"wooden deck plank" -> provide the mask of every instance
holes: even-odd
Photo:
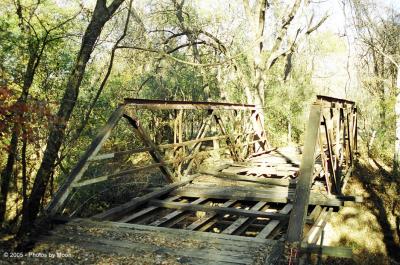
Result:
[[[191,230],[195,230],[204,225],[208,222],[210,222],[213,218],[217,216],[217,214],[215,213],[211,213],[211,215],[204,218],[201,218],[197,220],[191,224],[187,227],[184,229]],[[229,207],[233,205],[238,201],[235,200],[229,200],[222,205],[224,207]]]
[[[191,188],[194,186],[189,186],[182,189],[173,190],[170,194],[173,195],[177,195],[189,197],[199,197],[221,199],[243,200],[254,201],[261,201],[281,203],[286,203],[294,201],[294,192],[291,188],[287,193],[277,192],[269,192],[265,189],[259,189],[249,188],[247,189],[243,187],[237,189],[233,188],[217,187],[213,188],[209,187],[199,188],[201,187]],[[310,194],[309,205],[320,205],[338,207],[346,205],[350,205],[354,202],[360,202],[362,198],[358,196],[347,196],[327,195],[317,192],[313,192]]]
[[[272,232],[280,223],[280,221],[278,220],[271,220],[257,235],[256,237],[259,238],[265,238],[269,236]],[[288,204],[284,206],[285,207],[278,212],[282,214],[287,214],[292,210],[293,206],[292,204]]]
[[[208,237],[196,234],[200,232],[194,231],[191,233],[176,233],[177,229],[168,228],[170,231],[148,230],[141,230],[130,227],[115,226],[107,224],[100,224],[86,223],[83,225],[71,224],[67,224],[68,227],[74,229],[74,233],[83,234],[86,232],[81,229],[89,229],[96,228],[97,231],[100,230],[105,233],[122,233],[131,238],[144,238],[148,237],[153,238],[158,238],[163,241],[164,240],[171,242],[193,240],[200,243],[205,241],[207,245],[216,250],[226,250],[240,252],[247,252],[251,248],[255,248],[265,244],[269,244],[272,242],[263,243],[259,242],[241,241],[235,239]],[[63,228],[58,227],[52,231],[58,234],[63,234]]]
[[[251,219],[248,217],[239,217],[237,220],[228,227],[221,232],[224,234],[231,234],[235,232],[237,230],[243,225]],[[257,211],[264,207],[266,204],[266,202],[259,202],[250,209],[253,210]]]
[[[177,218],[182,215],[185,211],[181,210],[177,210],[155,221],[150,224],[152,226],[160,226],[164,224],[169,222],[175,218]],[[200,204],[205,201],[209,199],[206,198],[199,198],[189,204],[193,205]],[[165,199],[164,201],[166,201]]]
[[[58,235],[54,234],[47,239],[48,242],[56,241],[54,242],[67,242],[85,248],[96,250],[101,250],[107,253],[119,253],[124,255],[141,254],[145,252],[172,255],[180,257],[199,258],[207,260],[222,262],[228,262],[236,264],[252,264],[253,260],[252,255],[237,252],[220,250],[216,251],[211,249],[177,249],[166,247],[162,247],[150,244],[136,243],[126,240],[112,240],[99,238],[87,235]]]
[[[129,222],[139,218],[155,211],[160,208],[155,206],[154,206],[151,206],[147,207],[138,212],[135,212],[115,221],[122,222]],[[175,196],[165,199],[167,201],[173,201],[180,198],[180,196]]]
[[[175,189],[185,185],[191,182],[197,175],[193,175],[186,180],[168,185],[158,190],[152,192],[143,196],[135,198],[128,202],[93,216],[94,219],[99,220],[114,220],[122,216],[128,212],[133,210],[137,207],[144,204],[150,200],[164,195],[170,192]]]
[[[249,176],[234,174],[224,173],[208,170],[201,170],[200,173],[226,179],[239,181],[256,183],[269,184],[280,186],[289,186],[291,183],[294,184],[297,182],[294,180],[284,179],[280,179],[259,177]]]
[[[168,208],[186,210],[190,211],[194,211],[213,212],[221,214],[228,214],[240,216],[257,217],[262,217],[272,219],[280,220],[284,220],[288,219],[288,216],[284,214],[274,213],[263,212],[259,211],[239,209],[235,208],[223,207],[219,207],[200,205],[194,205],[187,203],[171,202],[167,202],[160,200],[153,200],[148,201],[150,205],[158,206]]]
[[[328,209],[324,208],[313,226],[303,239],[303,242],[305,242],[309,244],[316,244],[322,232],[322,231],[326,225],[329,218],[332,212],[332,208]]]
[[[177,229],[161,227],[157,227],[145,225],[127,223],[123,223],[108,221],[101,221],[101,222],[84,219],[76,219],[75,221],[71,221],[69,224],[81,225],[92,224],[100,226],[108,226],[118,228],[126,228],[141,231],[150,231],[158,233],[173,234],[178,236],[185,237],[200,238],[206,240],[211,239],[215,239],[226,240],[230,242],[236,242],[240,244],[256,244],[260,243],[267,244],[272,244],[275,242],[272,240],[255,238],[239,236],[235,235],[231,235],[212,233],[203,232],[187,230],[183,229]]]

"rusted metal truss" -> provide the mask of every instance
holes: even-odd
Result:
[[[99,221],[111,221],[125,225],[142,225],[158,228],[175,228],[183,230],[210,232],[252,238],[256,241],[262,239],[285,240],[284,257],[296,261],[302,254],[316,252],[348,256],[348,249],[338,254],[334,249],[316,246],[330,215],[346,203],[362,201],[359,197],[342,195],[348,178],[351,174],[357,152],[357,110],[355,102],[323,96],[318,96],[311,108],[303,150],[270,148],[259,113],[261,108],[255,105],[212,102],[173,101],[134,99],[127,99],[113,113],[104,127],[95,138],[54,197],[47,209],[50,216],[60,213],[70,199],[72,191],[106,181],[133,175],[137,172],[158,167],[170,185],[97,214],[93,218]],[[85,173],[92,163],[118,161],[124,157],[147,152],[153,160],[152,164],[140,165],[104,175],[85,177]],[[131,149],[111,152],[100,152],[108,137],[121,119],[126,119],[133,135],[142,145]],[[170,132],[168,137],[162,132],[159,140],[155,135],[155,131],[160,129],[159,123],[167,124]]]
[[[266,151],[269,146],[263,126],[260,121],[259,116],[260,107],[255,105],[213,102],[175,101],[136,99],[124,99],[124,104],[120,105],[113,113],[107,123],[98,134],[58,191],[48,207],[48,213],[52,215],[61,211],[71,194],[72,190],[124,176],[155,167],[159,167],[165,178],[170,183],[186,177],[192,170],[195,162],[208,154],[212,151],[224,153],[228,151],[233,161],[241,161],[247,156],[257,151]],[[154,160],[154,164],[143,166],[139,166],[110,174],[93,177],[89,179],[81,180],[89,165],[94,162],[105,161],[134,153],[148,152]],[[109,153],[98,154],[107,139],[122,117],[130,124],[135,136],[142,142],[143,146],[139,148]],[[151,122],[139,118],[140,112],[145,110],[150,111],[173,111],[175,116],[172,121],[169,117],[167,122],[173,123],[174,138],[168,142],[157,142],[146,129],[152,126]],[[187,133],[189,128],[194,132],[193,123],[202,124],[194,133]],[[212,142],[214,148],[204,148],[204,144]],[[196,119],[186,120],[189,112]],[[173,150],[172,154],[166,155],[169,150]]]

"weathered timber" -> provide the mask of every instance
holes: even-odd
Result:
[[[317,95],[317,99],[321,101],[322,103],[323,101],[335,103],[348,104],[352,106],[356,104],[354,103],[356,102],[345,99],[330,97],[321,95]]]
[[[348,181],[350,177],[353,172],[354,168],[354,166],[351,166],[347,171],[341,182],[342,186],[341,185],[342,192],[344,191],[347,185]]]
[[[257,217],[262,217],[271,219],[284,220],[288,218],[288,216],[283,214],[263,212],[259,211],[247,210],[234,208],[224,207],[218,207],[202,205],[194,205],[187,203],[171,202],[167,202],[160,200],[153,200],[155,199],[149,201],[150,206],[151,205],[168,208],[184,210],[189,211],[195,211],[212,212],[222,214],[228,214],[240,216]]]
[[[316,205],[310,214],[309,217],[310,222],[315,223],[315,222],[320,215],[322,210],[322,207],[320,205]]]
[[[222,231],[222,233],[227,234],[231,234],[235,232],[237,230],[243,225],[250,220],[252,220],[248,217],[239,217],[237,220],[228,227]],[[260,210],[262,208],[266,205],[266,202],[258,202],[258,203],[249,209],[256,211]]]
[[[157,227],[145,225],[127,223],[123,223],[110,221],[104,221],[100,222],[92,220],[84,219],[77,219],[69,223],[70,224],[74,223],[78,225],[95,224],[101,226],[108,226],[118,228],[127,228],[140,231],[151,231],[156,233],[160,233],[171,234],[182,237],[190,237],[195,239],[199,238],[204,240],[213,239],[226,240],[226,243],[231,242],[231,244],[236,243],[253,245],[258,243],[267,244],[272,244],[275,242],[273,240],[252,238],[234,235],[230,235],[213,233],[207,233],[196,231],[192,231],[185,229],[176,229],[161,227]]]
[[[150,225],[155,226],[160,226],[170,222],[173,219],[183,215],[186,212],[182,210],[177,210],[151,223]],[[193,205],[200,204],[208,200],[205,198],[199,198],[189,204]]]
[[[177,195],[189,197],[198,197],[220,199],[232,199],[254,201],[260,201],[282,203],[286,203],[294,201],[294,191],[292,190],[286,192],[286,193],[279,191],[274,192],[267,189],[257,189],[251,188],[247,189],[244,187],[234,187],[230,188],[216,187],[204,187],[204,188],[188,186],[182,189],[172,191],[170,195]],[[362,198],[358,196],[343,196],[322,194],[318,192],[312,192],[308,203],[311,205],[320,205],[336,207],[343,206],[352,202],[362,202]]]
[[[267,238],[272,232],[281,222],[282,221],[276,220],[271,220],[257,235],[256,237],[259,238]],[[287,214],[292,210],[293,206],[292,204],[287,204],[278,212],[281,214]]]
[[[136,212],[132,214],[130,214],[116,221],[121,222],[129,222],[133,221],[137,219],[153,212],[159,209],[159,207],[151,206],[143,209],[138,212]],[[164,199],[164,200],[169,201],[173,201],[180,198],[180,196],[175,196]]]
[[[202,250],[196,249],[178,249],[163,247],[142,243],[136,243],[126,240],[112,240],[99,238],[88,235],[83,236],[77,235],[71,235],[67,236],[59,235],[52,235],[48,240],[62,243],[68,242],[75,244],[84,248],[91,249],[108,253],[117,253],[125,255],[139,254],[143,252],[175,255],[179,257],[187,257],[202,258],[207,260],[209,259],[222,262],[228,262],[236,264],[250,264],[253,262],[252,257],[243,253],[239,253],[231,251],[224,251],[220,250],[216,251],[211,249]]]
[[[222,178],[224,178],[234,180],[250,182],[276,185],[281,186],[289,186],[290,183],[295,184],[296,182],[295,180],[285,179],[281,179],[263,178],[248,176],[235,174],[218,172],[219,171],[205,170],[201,170],[200,173],[217,177]]]
[[[304,242],[311,244],[316,244],[323,230],[327,223],[327,221],[331,214],[333,209],[331,207],[328,211],[328,209],[324,208],[324,209],[321,213],[313,226],[307,234],[303,239],[303,243]]]
[[[94,219],[101,220],[114,220],[122,216],[128,212],[133,210],[137,207],[147,202],[152,199],[157,198],[166,194],[170,192],[175,189],[185,185],[191,182],[197,175],[193,175],[186,180],[179,182],[171,184],[160,189],[140,197],[135,198],[128,202],[108,210],[102,213],[93,216]]]
[[[326,162],[328,163],[328,167],[332,182],[333,182],[334,186],[336,192],[338,192],[339,187],[338,183],[338,179],[336,177],[336,170],[333,163],[333,157],[332,144],[327,124],[326,119],[327,118],[323,117],[324,123],[325,136],[326,138],[328,149],[328,157]]]
[[[109,137],[112,130],[116,125],[124,113],[125,109],[125,106],[120,106],[113,112],[106,124],[99,132],[88,148],[82,156],[76,165],[72,170],[64,182],[60,187],[47,207],[46,211],[48,215],[52,216],[61,211],[65,204],[67,200],[72,189],[72,183],[79,181],[85,172],[88,166],[88,160],[96,155],[108,137]]]
[[[195,230],[209,222],[218,215],[215,213],[211,213],[209,216],[201,218],[197,220],[185,228],[187,230]],[[235,200],[229,200],[222,205],[224,207],[229,207],[233,205],[238,201]]]
[[[316,245],[302,244],[301,252],[304,253],[318,254],[335,257],[346,258],[352,258],[353,256],[352,249],[347,247],[340,247],[324,246]]]
[[[304,151],[302,158],[298,180],[296,187],[294,203],[293,204],[293,209],[290,216],[288,229],[287,240],[290,243],[300,242],[303,234],[303,228],[305,223],[310,197],[310,191],[315,161],[314,158],[317,139],[319,131],[321,115],[321,105],[315,103],[311,108],[308,126],[306,133]]]

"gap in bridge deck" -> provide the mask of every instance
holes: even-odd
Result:
[[[285,235],[287,227],[287,220],[277,221],[273,221],[268,218],[262,217],[252,217],[242,216],[235,214],[217,214],[213,212],[193,211],[174,209],[145,205],[137,209],[133,212],[128,213],[117,221],[120,222],[128,219],[127,223],[138,224],[188,230],[237,235],[248,237],[257,237],[262,230],[267,226],[271,226],[271,222],[276,224],[271,227],[271,231],[262,238],[279,239]],[[279,213],[288,204],[254,201],[238,200],[218,199],[210,198],[204,199],[181,196],[172,196],[168,195],[161,198],[164,201],[186,203],[192,204],[200,201],[199,205],[217,207],[227,207],[245,210],[255,210],[270,213]],[[129,220],[129,216],[135,215],[137,214],[135,219]]]

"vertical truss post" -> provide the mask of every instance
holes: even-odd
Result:
[[[296,187],[292,213],[290,216],[286,242],[284,252],[284,258],[283,263],[287,263],[290,258],[294,263],[292,264],[298,264],[299,260],[299,252],[301,247],[301,243],[303,235],[303,230],[306,218],[309,201],[310,193],[315,161],[314,157],[319,133],[322,108],[321,104],[315,102],[311,108],[308,125],[306,133],[304,150],[302,157],[298,180]]]
[[[205,124],[201,127],[199,132],[196,138],[197,139],[203,138],[206,134],[211,124],[212,116],[213,112],[214,111],[210,110],[208,112],[209,117],[207,119]],[[188,163],[184,173],[182,178],[186,178],[188,175],[193,165],[194,157],[188,162]],[[198,142],[200,143],[195,144],[191,152],[191,155],[194,155],[198,153],[202,145],[202,142]]]
[[[327,122],[328,122],[324,116],[323,115],[324,126],[326,141],[328,149],[328,158],[327,160],[329,172],[331,176],[332,182],[334,183],[335,187],[335,191],[338,191],[338,181],[336,172],[333,161],[334,158],[332,148],[333,145],[332,144],[331,136]]]
[[[239,161],[239,158],[238,153],[236,150],[234,142],[228,134],[220,116],[216,113],[214,111],[213,115],[216,122],[222,134],[227,136],[226,141],[226,143],[229,149],[231,156],[234,161]]]
[[[254,152],[257,153],[262,151],[266,151],[267,146],[268,148],[268,142],[264,139],[266,138],[266,134],[264,128],[263,122],[259,113],[257,110],[253,110],[251,115],[252,119],[253,126],[255,131],[254,140],[263,140],[261,141],[255,142],[254,147]]]
[[[354,145],[353,150],[356,154],[358,151],[357,140],[358,130],[357,126],[358,126],[357,112],[357,108],[355,106],[353,109],[353,120],[354,118],[353,127],[353,136],[354,138],[353,143]]]
[[[80,180],[83,175],[88,167],[88,160],[92,157],[96,155],[107,139],[109,137],[112,130],[116,125],[122,116],[125,110],[125,105],[120,105],[112,114],[106,124],[99,132],[88,148],[82,156],[76,165],[72,170],[58,190],[48,206],[47,207],[46,211],[48,215],[53,216],[57,213],[61,211],[64,207],[70,194],[73,189],[72,184]]]

